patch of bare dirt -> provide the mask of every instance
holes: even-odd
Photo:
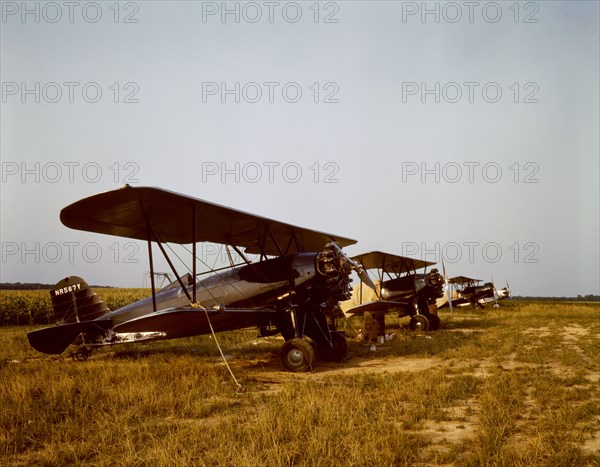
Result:
[[[233,366],[245,371],[247,377],[255,381],[266,385],[262,389],[268,392],[277,392],[279,384],[291,381],[307,381],[321,383],[331,377],[364,374],[374,374],[404,372],[417,372],[433,369],[448,370],[448,378],[460,374],[468,374],[479,377],[487,377],[490,373],[490,368],[499,366],[492,358],[472,359],[446,359],[438,357],[382,357],[374,355],[371,356],[352,357],[341,363],[330,363],[320,362],[314,367],[312,372],[289,373],[282,369],[278,360],[263,361],[243,361],[233,362]]]
[[[564,341],[569,342],[577,342],[580,338],[589,335],[589,330],[579,325],[575,324],[570,326],[563,328],[562,336]]]
[[[585,337],[589,335],[589,330],[579,325],[575,324],[570,326],[564,327],[561,334],[563,341],[563,343],[571,348],[584,358],[586,353],[577,345],[580,340]]]
[[[590,438],[585,441],[581,446],[584,451],[591,453],[600,452],[600,430],[599,430],[592,434]]]
[[[522,362],[517,359],[517,353],[513,352],[504,360],[500,363],[500,367],[505,370],[531,369],[539,367],[539,364]]]
[[[528,335],[534,335],[540,337],[538,338],[546,337],[550,335],[551,335],[551,331],[550,327],[546,326],[542,326],[544,327],[532,328],[527,328],[522,331],[523,334]]]
[[[328,363],[320,362],[314,367],[312,372],[302,373],[292,373],[284,371],[277,360],[271,361],[259,361],[251,362],[247,361],[240,367],[248,372],[250,377],[256,381],[269,384],[277,384],[289,381],[302,381],[321,382],[326,378],[333,376],[391,372],[410,372],[421,371],[436,368],[442,368],[448,361],[435,357],[428,358],[392,357],[383,358],[374,356],[373,358],[361,357],[352,357],[342,363]]]
[[[476,433],[476,427],[474,420],[464,421],[435,421],[427,420],[424,426],[424,429],[427,433],[427,435],[433,444],[439,444],[446,443],[459,444],[475,437]]]

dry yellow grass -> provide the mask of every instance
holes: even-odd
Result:
[[[313,373],[293,374],[282,371],[277,360],[280,339],[256,340],[253,330],[219,334],[219,339],[244,390],[238,393],[209,336],[98,350],[88,362],[74,362],[66,357],[45,357],[27,347],[25,326],[0,328],[0,465],[221,465],[225,466],[336,465],[504,465],[508,466],[597,465],[600,461],[600,396],[598,392],[600,369],[600,309],[597,305],[513,304],[494,311],[442,314],[444,329],[434,333],[413,334],[403,330],[404,321],[388,317],[388,325],[397,338],[372,352],[360,342],[350,342],[350,359],[340,364],[320,364]]]

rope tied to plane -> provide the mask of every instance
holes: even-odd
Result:
[[[207,309],[201,306],[198,306],[205,312],[206,318],[208,323],[214,340],[219,351],[223,361],[229,372],[233,380],[237,386],[236,392],[239,393],[243,392],[243,387],[237,380],[231,368],[228,363],[220,345],[217,339],[217,337],[211,322]]]

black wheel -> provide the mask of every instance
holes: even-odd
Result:
[[[429,319],[429,328],[427,328],[431,331],[435,331],[439,329],[441,325],[441,320],[438,315],[432,314],[430,314]]]
[[[313,367],[315,352],[312,346],[306,341],[300,338],[294,338],[285,342],[280,351],[280,359],[283,366],[289,371],[296,372],[305,371]]]
[[[427,331],[429,327],[429,322],[428,318],[423,315],[414,315],[411,319],[409,323],[409,326],[411,330],[416,331]]]
[[[323,361],[330,362],[340,362],[347,356],[347,342],[345,337],[340,333],[335,331],[330,333],[331,337],[331,345],[325,342],[318,342],[316,349],[318,358]]]

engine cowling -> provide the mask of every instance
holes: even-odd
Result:
[[[330,294],[330,297],[337,301],[344,301],[350,299],[352,295],[352,290],[350,284],[351,281],[350,274],[352,270],[352,264],[344,252],[333,241],[324,246],[326,247],[316,256],[316,268],[318,273],[324,278],[326,286]]]
[[[439,298],[443,296],[443,288],[444,280],[442,275],[440,275],[438,269],[432,269],[427,275],[426,282],[427,280],[427,284],[431,289],[430,298]]]

